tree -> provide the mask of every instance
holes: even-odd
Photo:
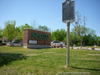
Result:
[[[82,38],[84,39],[83,42],[85,46],[92,46],[97,44],[97,40],[96,37],[97,39],[96,35],[93,35],[89,34],[87,35],[86,35]]]
[[[46,26],[45,25],[43,26],[40,25],[38,28],[38,30],[43,31],[49,31],[49,28]]]
[[[19,28],[23,31],[25,29],[33,29],[33,27],[28,24],[25,24],[23,25]]]
[[[19,27],[16,27],[16,32],[18,41],[19,40],[23,40],[24,36],[24,29],[33,29],[33,27],[27,24],[25,24]]]
[[[91,36],[92,38],[95,34],[95,31],[89,28],[85,27],[81,25],[76,25],[75,27],[74,25],[73,32],[79,37],[80,41],[80,45],[83,46],[85,41],[87,39],[87,35],[89,38]],[[85,39],[85,37],[86,37],[86,38]],[[95,37],[94,36],[94,38],[95,38]],[[92,41],[92,40],[91,39],[91,41]]]
[[[63,29],[59,30],[58,28],[56,31],[52,32],[51,36],[52,38],[52,40],[65,41],[66,35],[66,31]]]
[[[3,36],[3,31],[4,30],[0,29],[0,38],[4,37]]]
[[[100,46],[100,37],[98,35],[97,38],[97,45]]]
[[[16,39],[18,40],[22,40],[23,39],[22,34],[23,33],[20,28],[21,27],[16,27]]]
[[[8,41],[12,41],[16,36],[16,31],[15,26],[16,22],[14,21],[9,21],[7,22],[6,22],[3,34],[8,40]]]
[[[73,33],[77,35],[75,36],[78,36],[80,43],[81,47],[82,46],[83,36],[84,36],[86,32],[86,28],[83,26],[79,25],[75,25],[72,31],[75,32]]]
[[[70,35],[70,44],[71,46],[75,45],[79,46],[80,44],[80,38],[75,32],[71,32]]]

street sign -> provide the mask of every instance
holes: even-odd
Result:
[[[74,22],[75,18],[74,12],[75,12],[74,8],[75,2],[71,0],[66,0],[62,5],[62,19],[64,23],[71,22],[71,23]]]
[[[63,22],[67,24],[67,45],[66,49],[67,47],[66,56],[66,67],[70,67],[70,23],[74,22],[75,18],[75,16],[74,12],[75,14],[74,9],[74,1],[70,0],[66,0],[62,5],[62,18]]]

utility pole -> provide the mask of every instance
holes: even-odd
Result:
[[[63,22],[67,24],[67,45],[66,58],[66,63],[65,67],[70,67],[70,23],[74,22],[75,18],[74,9],[74,1],[70,0],[66,0],[62,5],[62,9],[63,7],[62,12],[62,18]]]

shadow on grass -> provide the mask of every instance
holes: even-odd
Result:
[[[25,56],[21,54],[13,53],[0,53],[0,67],[4,65],[6,65],[13,61],[18,60],[25,59]]]
[[[39,50],[46,49],[51,49],[51,47],[43,48],[45,47],[41,48],[28,48],[31,49],[35,49]]]
[[[77,67],[73,67],[71,68],[78,69],[88,70],[95,71],[100,71],[100,69],[92,68],[85,68]]]

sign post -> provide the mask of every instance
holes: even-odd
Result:
[[[67,57],[66,62],[66,66],[69,67],[70,65],[70,22],[68,22],[67,25],[67,49],[66,53],[67,51],[66,55]]]
[[[63,3],[62,8],[62,18],[63,22],[67,24],[67,45],[66,58],[66,67],[70,67],[70,23],[74,22],[75,17],[74,14],[74,1],[70,0],[67,0]]]

